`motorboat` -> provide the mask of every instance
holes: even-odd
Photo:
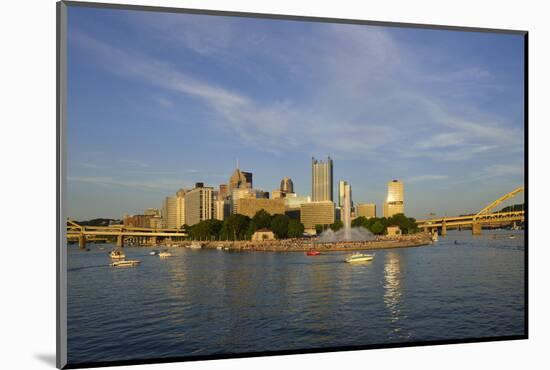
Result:
[[[371,261],[374,257],[374,255],[366,254],[356,253],[347,258],[346,261],[347,263],[351,263],[362,262]]]
[[[317,251],[307,251],[306,254],[308,256],[317,256],[321,254],[321,252]]]
[[[109,254],[112,260],[113,259],[125,259],[126,257],[123,251],[119,249],[114,249],[116,250],[112,250]]]
[[[216,248],[217,250],[221,250],[224,248],[221,246],[217,246]]]
[[[119,261],[115,261],[110,264],[110,266],[115,267],[126,267],[138,265],[141,262],[138,260],[121,260]]]
[[[159,257],[162,258],[171,257],[172,255],[169,251],[165,250],[159,253],[158,254]]]
[[[149,251],[149,255],[154,256],[159,254],[159,251],[158,250],[154,250],[150,252]]]

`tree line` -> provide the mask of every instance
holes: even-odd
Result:
[[[351,227],[363,227],[376,235],[382,235],[387,233],[387,228],[390,226],[398,226],[401,230],[403,234],[408,234],[418,232],[418,228],[415,219],[406,217],[404,214],[400,213],[388,218],[384,217],[379,218],[375,217],[367,218],[363,216],[358,217],[352,220]],[[327,225],[316,225],[316,231],[318,234],[325,230],[330,229],[336,232],[344,227],[342,220],[336,220],[333,224]]]
[[[241,214],[232,214],[223,221],[215,219],[204,220],[192,226],[184,225],[181,228],[188,234],[188,238],[192,240],[250,240],[252,236],[257,230],[268,229],[272,231],[278,239],[292,238],[301,237],[304,232],[304,225],[297,220],[289,218],[287,215],[279,214],[271,215],[263,209],[255,214],[252,218]]]

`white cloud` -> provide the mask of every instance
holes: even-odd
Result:
[[[92,184],[97,186],[122,187],[146,191],[160,191],[165,192],[167,191],[171,193],[176,189],[183,187],[189,187],[192,185],[189,181],[170,179],[159,179],[147,181],[120,179],[109,177],[92,177],[70,176],[66,180],[73,182],[78,182]]]
[[[321,42],[312,44],[310,38],[297,36],[292,47],[269,52],[270,56],[288,67],[290,75],[299,70],[304,81],[314,81],[315,85],[310,94],[297,99],[261,101],[243,93],[184,72],[177,66],[151,57],[122,50],[83,35],[75,35],[75,41],[91,50],[103,65],[115,73],[138,79],[195,98],[218,114],[216,124],[237,135],[251,146],[275,153],[283,149],[301,147],[336,156],[345,154],[349,158],[366,156],[390,147],[403,158],[429,157],[444,161],[459,161],[482,155],[521,148],[523,144],[523,131],[504,126],[500,117],[492,116],[473,107],[449,106],[417,83],[417,75],[426,75],[421,66],[415,63],[414,55],[380,28],[350,25],[323,25],[314,30]],[[192,17],[167,17],[168,21],[156,26],[160,31],[179,37],[180,42],[201,55],[229,56],[234,54],[235,40],[246,35],[223,22],[217,24],[225,30],[218,40],[215,33]],[[441,80],[459,80],[483,79],[488,78],[490,73],[476,66],[441,76]],[[270,40],[258,39],[258,42],[278,43],[271,34]],[[258,48],[258,53],[265,53],[265,48]]]

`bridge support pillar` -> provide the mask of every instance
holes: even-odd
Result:
[[[481,223],[475,222],[473,222],[472,225],[472,235],[481,235],[482,227]]]
[[[84,234],[79,234],[78,241],[80,250],[81,249],[85,249],[86,247],[86,238]]]
[[[441,232],[441,236],[446,236],[447,234],[447,230],[446,221],[444,220],[442,221]]]
[[[117,247],[124,247],[124,236],[122,235],[118,235],[117,238]]]
[[[154,246],[158,245],[157,244],[157,238],[158,237],[155,236],[151,237],[151,244]]]

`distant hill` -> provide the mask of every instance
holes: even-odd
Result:
[[[86,226],[106,226],[120,224],[122,223],[121,220],[114,219],[100,218],[96,218],[98,219],[94,219],[86,221],[76,221],[79,225]]]
[[[502,208],[500,211],[501,212],[513,212],[520,211],[524,210],[524,203],[520,203],[522,204],[516,204]]]

